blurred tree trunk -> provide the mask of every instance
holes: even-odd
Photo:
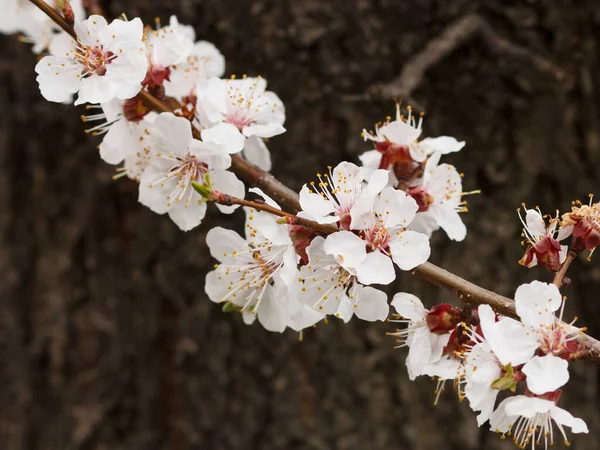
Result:
[[[135,183],[110,180],[114,169],[101,162],[94,147],[98,141],[85,135],[78,117],[84,110],[43,101],[36,86],[31,50],[14,37],[2,37],[0,43],[0,289],[0,448],[8,450],[377,449],[512,449],[512,444],[478,427],[467,405],[458,403],[449,385],[437,408],[433,404],[435,383],[423,378],[409,383],[404,365],[405,352],[392,350],[393,341],[385,336],[393,324],[332,321],[307,332],[301,344],[294,333],[271,334],[256,326],[246,327],[236,314],[224,314],[203,294],[204,275],[213,265],[203,240],[209,224],[241,228],[241,211],[231,219],[213,214],[213,220],[188,234],[179,231],[167,217],[157,216],[138,203]],[[499,36],[555,63],[566,73],[562,80],[531,58],[494,47],[485,36],[477,33],[432,63],[409,97],[426,109],[425,126],[427,136],[449,134],[468,141],[465,150],[446,159],[465,173],[465,189],[483,189],[480,196],[470,198],[469,235],[464,243],[449,243],[443,235],[434,236],[432,261],[509,296],[519,283],[536,278],[550,280],[548,273],[518,267],[520,226],[514,210],[523,201],[549,212],[597,190],[600,153],[597,46],[600,42],[600,13],[594,1],[432,1],[212,0],[112,1],[105,5],[113,15],[141,16],[147,24],[176,12],[181,22],[194,24],[198,38],[213,41],[227,57],[227,73],[262,74],[287,105],[287,133],[270,141],[276,175],[295,189],[341,159],[355,160],[367,147],[358,134],[394,111],[392,99],[363,100],[371,85],[392,81],[431,40],[468,13],[478,12]],[[592,433],[572,439],[578,449],[600,448],[598,367],[584,361],[573,365],[572,379],[560,403],[588,422]],[[578,260],[570,273],[568,314],[578,314],[592,335],[600,336],[600,265]],[[389,292],[412,291],[429,304],[455,298],[404,274]]]

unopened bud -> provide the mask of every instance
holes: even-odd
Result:
[[[442,335],[451,332],[459,323],[463,321],[463,311],[449,304],[440,304],[431,308],[426,317],[426,322],[429,329],[432,333]]]
[[[61,10],[65,19],[69,24],[69,25],[73,26],[75,22],[75,17],[74,12],[69,0],[57,0],[57,5]]]
[[[517,383],[524,379],[523,375],[521,371],[515,371],[510,363],[503,367],[503,372],[502,376],[494,381],[491,385],[492,389],[503,390],[509,390],[512,392],[516,392]]]
[[[213,195],[214,191],[213,190],[208,183],[206,184],[202,184],[195,182],[191,182],[192,186],[196,192],[198,192],[204,199],[209,200],[214,200]]]

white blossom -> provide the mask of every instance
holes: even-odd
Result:
[[[349,162],[342,162],[323,176],[317,173],[319,183],[311,182],[309,186],[305,184],[300,192],[300,203],[302,210],[298,215],[322,224],[339,222],[342,229],[350,226],[352,209],[360,201],[365,202],[367,206],[371,204],[376,196],[387,185],[389,178],[388,172],[384,170],[375,170],[365,184],[363,169]]]
[[[168,213],[170,217],[182,230],[187,231],[199,225],[206,212],[206,200],[192,187],[192,182],[206,185],[217,191],[240,198],[244,197],[245,191],[243,183],[231,172],[225,170],[231,165],[231,157],[218,144],[203,136],[203,141],[193,139],[189,121],[164,112],[158,116],[150,128],[150,160],[140,179],[139,201],[158,214]],[[216,205],[224,213],[231,213],[236,206]]]
[[[103,17],[95,15],[74,25],[78,37],[77,42],[65,34],[58,35],[53,41],[53,55],[44,57],[36,66],[37,78],[42,95],[49,101],[60,102],[70,101],[72,94],[79,93],[75,105],[86,103],[104,103],[116,98],[121,99],[131,98],[139,92],[146,73],[147,63],[142,42],[143,24],[138,18],[128,22],[116,19],[109,25]]]
[[[411,225],[415,231],[419,231],[431,236],[432,232],[441,227],[451,240],[462,241],[466,236],[467,230],[458,213],[466,210],[462,198],[462,181],[460,175],[454,166],[447,164],[438,165],[441,154],[437,153],[429,157],[425,166],[423,177],[412,183],[406,192],[417,201],[419,208],[417,215]]]
[[[351,228],[360,231],[360,235],[367,245],[367,257],[357,269],[358,278],[369,284],[374,283],[387,284],[395,278],[393,266],[390,257],[401,270],[410,270],[427,261],[430,254],[429,238],[425,235],[408,229],[418,208],[416,201],[401,191],[388,186],[370,202],[364,201],[353,209],[351,213],[352,217]]]
[[[247,138],[254,136],[262,138],[269,138],[286,132],[283,124],[285,120],[285,110],[282,102],[276,94],[266,90],[267,81],[260,77],[256,78],[246,77],[241,79],[232,79],[222,80],[213,78],[197,84],[196,93],[198,97],[197,111],[199,121],[204,126],[210,126],[217,122],[224,122],[235,126],[241,135]]]
[[[296,295],[299,301],[324,314],[331,314],[348,322],[354,314],[360,319],[370,321],[383,320],[387,318],[389,310],[386,294],[376,289],[362,285],[358,282],[355,271],[351,268],[359,264],[366,256],[364,244],[359,237],[348,231],[341,231],[329,235],[326,239],[320,236],[315,237],[307,249],[309,263],[301,267],[296,291]],[[344,253],[345,257],[339,253]]]
[[[386,143],[392,145],[392,152],[408,152],[407,156],[417,163],[423,163],[431,155],[436,153],[445,154],[456,152],[464,148],[465,142],[459,142],[454,137],[444,136],[433,138],[426,138],[421,141],[417,141],[422,133],[423,115],[417,120],[409,107],[407,116],[402,115],[398,104],[396,114],[396,120],[388,121],[381,125],[376,126],[375,133],[370,133],[363,129],[363,138],[377,143]],[[389,169],[389,167],[381,167],[383,153],[377,150],[373,150],[362,154],[361,159],[365,168],[372,170],[380,168]],[[380,148],[384,151],[388,149]]]
[[[219,303],[228,302],[239,307],[246,323],[252,323],[256,317],[263,327],[270,331],[283,332],[288,325],[299,330],[305,325],[291,320],[299,311],[289,299],[288,290],[298,275],[295,250],[287,232],[287,226],[278,224],[274,216],[247,209],[246,240],[242,239],[237,233],[218,227],[211,229],[207,235],[207,242],[212,256],[221,263],[207,275],[205,290],[211,301]]]
[[[145,42],[149,68],[146,77],[145,82],[153,82],[158,85],[162,85],[164,81],[169,79],[173,67],[182,63],[190,56],[194,45],[186,29],[175,21],[174,26],[168,25],[157,30],[147,29],[145,33]]]
[[[407,327],[394,333],[388,333],[398,338],[399,344],[397,348],[408,346],[409,350],[406,362],[409,377],[412,381],[418,376],[426,374],[431,376],[435,375],[449,377],[449,373],[458,368],[458,364],[442,357],[443,350],[448,342],[450,334],[439,335],[432,333],[427,325],[426,318],[429,311],[425,308],[419,298],[409,293],[396,293],[391,303],[403,319],[394,321],[406,324]],[[446,368],[444,372],[434,371],[435,364],[444,361]],[[439,369],[445,366],[440,366]]]
[[[514,442],[521,448],[528,446],[533,450],[538,446],[546,449],[555,443],[554,421],[565,443],[569,444],[565,430],[565,427],[571,428],[572,433],[588,433],[588,428],[584,421],[574,417],[567,411],[559,407],[552,401],[539,398],[518,395],[506,399],[502,401],[490,419],[490,428],[497,433],[512,435]]]
[[[542,259],[542,264],[552,270],[557,270],[565,260],[568,252],[568,246],[564,245],[560,245],[560,242],[570,236],[573,230],[573,225],[560,226],[557,210],[556,217],[550,218],[548,226],[546,224],[544,218],[539,210],[533,209],[526,210],[525,219],[521,216],[520,208],[518,214],[523,226],[523,236],[526,242],[529,246],[524,257],[519,263],[528,267],[533,267],[538,264],[539,259]]]

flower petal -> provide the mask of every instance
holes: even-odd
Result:
[[[397,313],[402,317],[410,320],[416,322],[424,319],[428,312],[424,307],[419,298],[412,294],[402,292],[394,295],[391,305],[395,308]]]
[[[516,310],[522,322],[536,329],[549,326],[553,324],[555,320],[555,316],[553,313],[559,309],[562,303],[562,297],[556,285],[537,281],[519,286],[515,294],[515,298]]]
[[[535,356],[522,368],[522,372],[527,376],[526,380],[528,389],[534,394],[539,395],[555,391],[567,383],[569,379],[568,365],[568,361],[550,354],[543,356]]]
[[[392,261],[389,257],[378,251],[369,253],[358,267],[356,271],[359,282],[366,285],[373,284],[379,284],[386,285],[394,281],[396,275]]]
[[[431,251],[429,243],[429,239],[426,235],[412,231],[404,231],[391,241],[389,245],[393,260],[399,268],[406,271],[411,270],[427,261]]]

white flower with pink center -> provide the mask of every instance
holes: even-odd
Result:
[[[299,216],[324,224],[329,223],[339,223],[339,227],[347,229],[350,227],[352,209],[359,202],[372,203],[376,195],[380,193],[387,184],[389,179],[388,171],[378,170],[373,172],[367,182],[364,177],[363,169],[349,162],[342,162],[333,169],[329,168],[329,173],[322,175],[317,173],[318,183],[312,182],[308,185],[305,184],[300,192],[300,204],[302,208]]]
[[[567,411],[557,406],[555,401],[541,398],[519,395],[503,400],[490,418],[490,429],[503,435],[511,436],[519,448],[528,448],[535,450],[536,446],[546,449],[555,443],[554,423],[556,425],[565,444],[570,445],[564,427],[570,428],[572,433],[588,433],[588,428],[584,421],[575,417]]]
[[[157,85],[163,85],[164,81],[170,79],[170,75],[173,67],[184,62],[188,58],[192,51],[194,45],[186,29],[175,21],[173,26],[169,25],[156,30],[148,29],[145,33],[145,41],[149,67],[144,83],[145,84],[152,82]]]
[[[275,332],[283,332],[287,326],[298,329],[308,326],[305,321],[306,317],[298,318],[302,307],[291,302],[288,294],[289,288],[297,279],[297,260],[295,250],[287,230],[287,225],[278,224],[275,216],[246,208],[246,239],[241,238],[237,233],[218,227],[212,229],[208,232],[206,240],[212,256],[220,262],[207,276],[205,290],[210,300],[217,303],[229,303],[242,313],[245,323],[252,324],[257,317],[259,322],[265,329]]]
[[[187,231],[199,225],[205,215],[207,206],[204,198],[192,186],[193,182],[207,186],[217,191],[240,198],[244,198],[245,192],[244,185],[233,173],[226,170],[231,164],[231,157],[217,144],[203,136],[203,141],[193,139],[189,121],[164,112],[158,116],[149,128],[150,153],[149,162],[140,179],[139,201],[158,214],[168,213],[170,217],[182,230]],[[216,205],[223,213],[231,213],[237,207]]]
[[[444,348],[448,342],[450,334],[439,335],[431,332],[427,324],[426,318],[429,312],[423,305],[419,298],[410,293],[396,293],[391,303],[401,319],[392,321],[407,325],[405,329],[400,329],[393,333],[387,333],[396,337],[398,341],[396,348],[409,347],[406,363],[409,377],[412,380],[421,375],[432,375],[435,371],[437,376],[453,377],[457,375],[458,363],[454,361],[450,361],[442,356]],[[450,366],[450,374],[437,371],[441,367],[436,367],[441,361],[443,365]]]
[[[458,212],[467,211],[462,198],[462,178],[454,166],[447,164],[438,165],[441,154],[437,153],[429,157],[425,166],[423,177],[418,179],[409,186],[407,194],[415,199],[419,207],[416,217],[412,224],[413,229],[424,233],[429,236],[440,227],[444,230],[450,239],[461,242],[466,236],[467,230]]]
[[[396,120],[377,125],[374,132],[368,132],[364,129],[362,134],[365,140],[373,141],[376,149],[363,153],[360,158],[366,171],[381,169],[394,169],[393,165],[399,161],[406,163],[414,163],[415,167],[425,162],[428,157],[436,153],[445,154],[456,152],[464,148],[465,142],[459,142],[454,137],[444,136],[433,138],[428,138],[418,141],[422,133],[423,114],[418,119],[413,115],[411,106],[407,108],[408,114],[405,116],[401,114],[399,105],[396,106]]]
[[[418,209],[417,202],[402,191],[387,187],[371,201],[364,200],[356,204],[351,213],[352,219],[350,228],[359,231],[361,237],[365,243],[367,251],[367,257],[357,268],[357,274],[360,280],[367,284],[377,283],[382,284],[389,284],[395,277],[392,259],[401,270],[410,270],[427,261],[430,254],[429,238],[424,234],[413,231],[409,228]]]
[[[58,35],[52,43],[52,55],[44,57],[36,66],[37,78],[42,95],[49,101],[60,102],[70,101],[73,94],[79,93],[75,105],[86,103],[104,103],[116,98],[124,100],[135,96],[141,90],[141,83],[146,75],[147,61],[142,40],[144,26],[139,18],[129,21],[115,20],[109,25],[103,17],[95,15],[74,25],[78,37],[77,42],[66,35]]]
[[[326,239],[320,236],[315,237],[307,249],[309,263],[301,267],[295,296],[301,304],[306,305],[320,313],[333,315],[347,322],[355,315],[362,320],[373,321],[386,319],[389,311],[386,294],[376,289],[361,285],[352,267],[358,265],[366,256],[364,244],[359,237],[348,231],[341,231],[329,235]]]

